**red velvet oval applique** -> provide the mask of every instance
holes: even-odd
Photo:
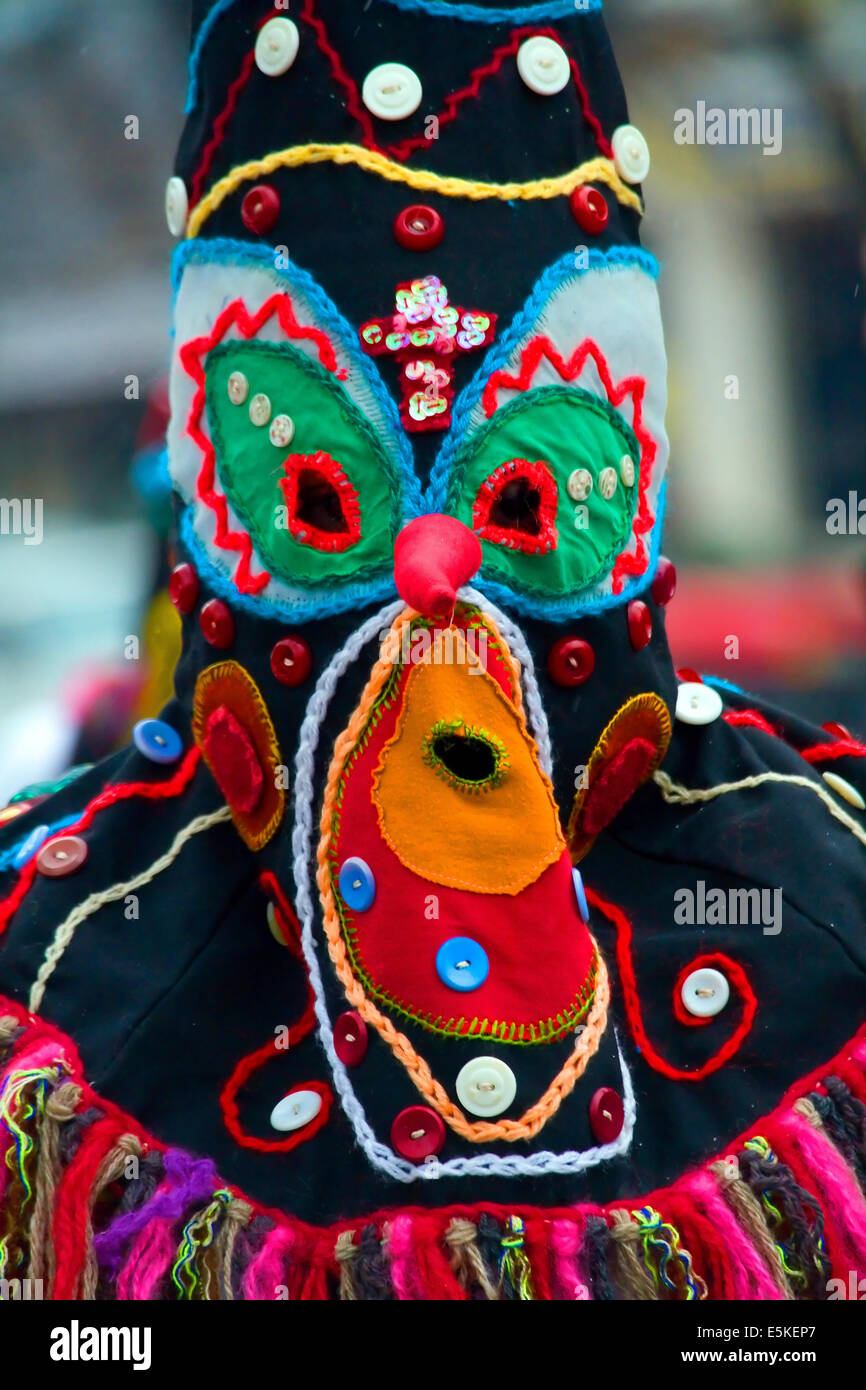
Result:
[[[253,850],[261,849],[274,834],[282,818],[285,806],[285,792],[279,781],[280,754],[273,725],[265,703],[255,683],[243,667],[233,661],[224,661],[208,667],[199,675],[194,696],[192,731],[205,761],[231,810],[234,823],[244,842]]]

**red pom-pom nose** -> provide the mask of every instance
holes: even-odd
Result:
[[[457,519],[443,514],[428,514],[412,520],[399,533],[395,541],[394,556],[395,583],[400,595],[410,607],[429,617],[449,617],[453,611],[459,588],[470,580],[481,564],[482,554],[480,541],[470,529]]]

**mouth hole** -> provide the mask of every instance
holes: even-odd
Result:
[[[506,750],[500,739],[484,730],[476,729],[457,721],[438,721],[425,740],[423,754],[424,760],[437,774],[461,790],[486,791],[500,783],[508,766]]]
[[[344,534],[349,530],[338,490],[325,475],[316,469],[301,469],[298,476],[296,510],[298,519],[322,532],[330,534]]]
[[[535,537],[539,536],[541,532],[540,508],[541,504],[541,491],[523,476],[508,481],[500,490],[490,507],[489,522],[500,528]]]

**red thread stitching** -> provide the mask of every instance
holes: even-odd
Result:
[[[283,892],[275,875],[270,870],[263,870],[259,875],[259,884],[262,889],[271,899],[277,912],[277,919],[287,947],[299,960],[303,960],[301,941],[301,927],[293,907]]]
[[[232,580],[241,593],[258,594],[272,578],[267,570],[254,577],[249,570],[254,544],[246,531],[229,530],[227,498],[213,489],[216,467],[215,450],[212,442],[199,427],[206,400],[206,382],[202,358],[223,336],[231,325],[235,325],[244,338],[251,339],[275,312],[280,325],[290,338],[307,339],[317,344],[319,361],[331,372],[337,374],[337,360],[332,344],[324,332],[316,328],[299,326],[288,296],[278,292],[271,296],[251,318],[241,298],[234,300],[220,313],[210,334],[188,341],[179,348],[179,357],[184,369],[197,386],[185,432],[202,449],[203,461],[196,483],[197,495],[214,514],[216,519],[214,543],[222,549],[240,551],[240,557]]]
[[[404,162],[413,151],[429,146],[430,142],[424,134],[409,137],[395,144],[383,147],[378,144],[370,116],[361,99],[357,84],[345,68],[329,38],[323,20],[316,14],[314,0],[304,0],[301,17],[314,31],[317,46],[329,64],[333,79],[345,92],[347,110],[361,128],[363,146]],[[524,38],[533,35],[549,37],[566,48],[556,29],[525,26],[512,31],[510,40],[495,50],[490,60],[471,71],[466,85],[449,94],[436,118],[439,127],[454,120],[463,104],[470,99],[479,99],[483,81],[499,72],[506,58],[515,54]],[[238,102],[255,66],[254,49],[245,54],[239,74],[228,87],[225,104],[214,120],[212,135],[202,151],[201,158],[191,181],[190,208],[194,207],[202,196],[202,187]],[[599,152],[610,160],[613,153],[611,144],[591,106],[589,95],[576,59],[569,55],[569,62],[574,86],[584,119],[592,132]],[[259,21],[259,28],[273,16],[270,12]]]
[[[502,368],[492,373],[482,393],[482,407],[488,419],[496,411],[497,393],[502,388],[525,391],[543,358],[547,359],[565,381],[577,380],[590,356],[594,362],[611,405],[618,407],[627,395],[631,395],[634,408],[632,428],[641,446],[638,507],[632,529],[636,544],[634,556],[624,551],[617,559],[612,570],[612,593],[617,594],[622,590],[624,575],[640,575],[646,571],[648,557],[643,537],[652,528],[655,518],[649,507],[648,494],[651,473],[657,454],[657,445],[643,423],[643,404],[646,392],[646,379],[639,377],[627,377],[615,388],[605,357],[594,340],[586,339],[566,362],[548,337],[539,334],[528,341],[521,354],[519,371],[516,376]]]
[[[203,148],[199,163],[191,180],[190,195],[190,210],[197,204],[202,195],[202,187],[205,179],[211,168],[215,155],[225,136],[226,127],[236,108],[238,99],[249,79],[255,66],[255,50],[251,49],[245,56],[239,74],[229,86],[225,105],[215,119],[211,136]]]
[[[678,978],[677,985],[681,983],[682,978],[699,964],[711,963],[723,966],[730,982],[743,1001],[743,1016],[737,1027],[725,1043],[699,1068],[692,1070],[676,1068],[662,1058],[650,1041],[645,1031],[631,953],[632,925],[624,911],[587,887],[587,896],[591,905],[598,908],[617,930],[616,953],[627,1020],[632,1037],[642,1056],[652,1068],[672,1080],[699,1081],[718,1070],[735,1055],[751,1028],[757,1009],[757,1000],[742,966],[722,953],[702,956],[685,968]]]
[[[286,1095],[302,1090],[313,1091],[321,1097],[322,1105],[317,1115],[305,1126],[281,1140],[263,1140],[249,1133],[241,1126],[236,1098],[239,1091],[252,1075],[277,1054],[276,1040],[272,1037],[267,1043],[240,1060],[223,1088],[220,1097],[220,1105],[227,1130],[240,1146],[262,1153],[277,1152],[289,1152],[313,1137],[327,1123],[333,1101],[333,1094],[328,1084],[316,1081],[297,1083]],[[314,998],[308,985],[308,1001],[304,1012],[299,1021],[290,1028],[286,1051],[290,1050],[311,1032],[315,1024]]]
[[[172,778],[163,783],[132,782],[109,785],[90,802],[78,821],[64,830],[62,834],[75,834],[88,829],[97,813],[120,800],[139,795],[151,799],[161,799],[177,795],[184,790],[191,779],[201,756],[197,746],[189,749]],[[35,855],[22,869],[15,888],[0,905],[0,936],[4,931],[32,885],[37,873]]]
[[[461,105],[470,98],[479,99],[482,81],[500,70],[505,59],[515,54],[524,38],[533,35],[549,37],[564,47],[563,41],[554,29],[524,26],[513,31],[509,42],[494,50],[491,60],[471,71],[467,85],[451,93],[446,97],[442,110],[436,118],[439,127],[454,120]],[[574,84],[585,120],[594,134],[598,151],[608,158],[612,158],[612,147],[590,105],[588,93],[575,58],[568,57]],[[422,134],[385,147],[386,153],[394,159],[405,160],[414,150],[429,146],[430,141]]]
[[[847,756],[856,757],[866,757],[866,745],[856,740],[840,740],[834,743],[819,744],[800,751],[801,755],[807,762],[812,763],[824,760],[832,760]]]
[[[779,731],[773,727],[761,712],[753,709],[738,711],[728,711],[723,716],[724,721],[733,727],[750,727],[758,729],[775,737],[780,737]]]

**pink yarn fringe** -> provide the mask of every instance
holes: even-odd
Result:
[[[261,1248],[247,1269],[243,1282],[243,1297],[248,1300],[269,1301],[276,1299],[278,1289],[286,1283],[286,1260],[295,1242],[294,1232],[288,1227],[276,1226],[268,1234]]]
[[[132,1246],[129,1256],[119,1276],[117,1286],[117,1299],[122,1300],[151,1300],[158,1296],[156,1290],[170,1268],[177,1244],[172,1234],[174,1223],[170,1220],[156,1218],[146,1225]]]
[[[592,1298],[587,1284],[581,1278],[578,1262],[578,1253],[581,1241],[581,1232],[577,1223],[563,1219],[552,1222],[551,1242],[553,1257],[554,1276],[560,1292],[560,1297],[566,1301],[586,1301]]]
[[[387,1247],[390,1262],[392,1282],[399,1300],[418,1301],[424,1298],[412,1256],[412,1236],[413,1220],[407,1214],[395,1218],[391,1226]]]
[[[784,1295],[772,1278],[764,1261],[724,1200],[713,1177],[708,1172],[699,1172],[692,1175],[683,1182],[682,1187],[689,1192],[698,1208],[714,1227],[728,1251],[734,1289],[733,1298],[739,1300],[784,1301]]]
[[[811,1174],[827,1220],[838,1234],[851,1269],[866,1269],[866,1205],[857,1181],[838,1151],[822,1134],[794,1111],[781,1117],[780,1123],[792,1136]]]

